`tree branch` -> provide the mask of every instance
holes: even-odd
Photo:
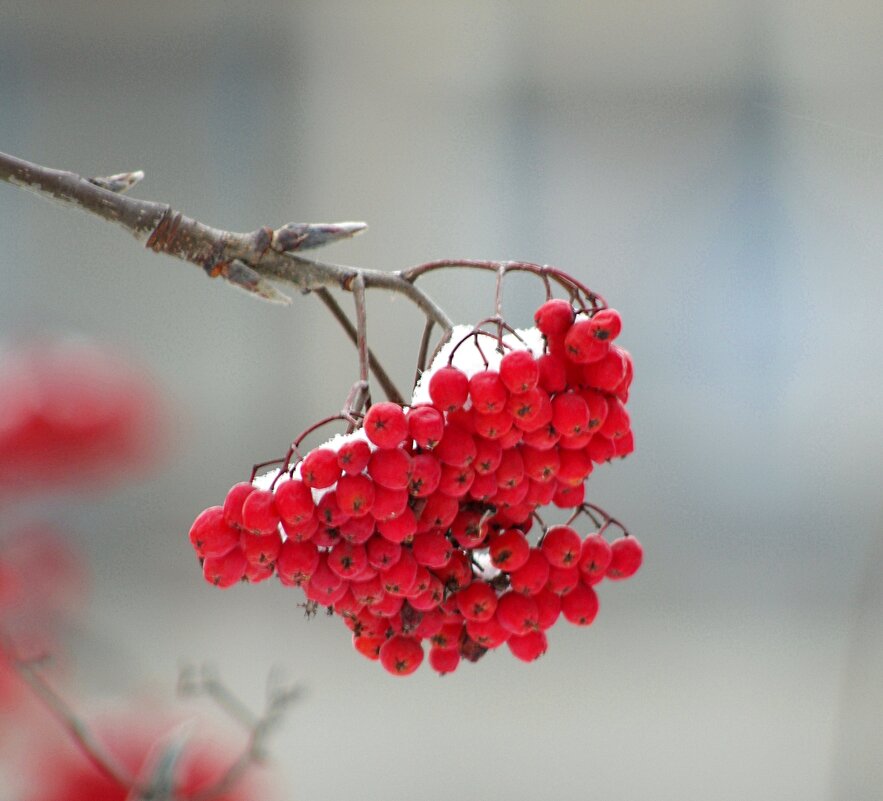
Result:
[[[198,265],[211,277],[221,277],[238,287],[267,300],[286,303],[291,300],[274,288],[271,281],[287,283],[303,292],[335,287],[352,292],[354,281],[358,276],[366,289],[383,289],[404,295],[445,331],[452,327],[452,321],[432,299],[401,274],[319,262],[297,255],[293,252],[354,236],[366,227],[363,223],[313,224],[289,224],[276,229],[265,227],[249,233],[238,233],[214,228],[176,211],[169,205],[127,197],[120,193],[140,179],[142,173],[125,173],[107,178],[86,179],[74,173],[52,169],[0,153],[0,179],[46,198],[81,209],[122,227],[149,248]]]

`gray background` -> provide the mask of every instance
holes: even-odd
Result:
[[[0,185],[0,334],[5,339],[75,331],[120,344],[150,369],[174,406],[174,445],[162,470],[117,492],[48,500],[32,509],[70,523],[92,566],[92,602],[86,623],[69,644],[77,669],[71,692],[86,707],[173,683],[179,659],[210,660],[255,705],[270,666],[281,664],[310,690],[274,743],[275,769],[284,797],[300,799],[500,798],[809,801],[882,797],[883,648],[880,533],[883,247],[883,8],[878,2],[571,3],[477,2],[415,3],[10,2],[0,1],[0,150],[88,175],[140,168],[148,174],[137,195],[170,203],[209,224],[241,230],[293,220],[365,219],[370,232],[323,255],[336,261],[393,269],[440,257],[513,258],[558,264],[605,294],[626,320],[622,338],[638,365],[632,401],[638,452],[590,479],[591,496],[626,520],[648,549],[645,569],[634,581],[602,589],[602,613],[590,631],[556,626],[547,656],[528,667],[499,652],[440,681],[429,669],[397,681],[355,654],[338,620],[303,620],[296,592],[266,585],[220,592],[203,584],[185,534],[194,515],[313,420],[338,408],[355,373],[355,355],[318,302],[306,296],[287,309],[264,306],[181,263],[148,253],[113,227]],[[371,339],[403,383],[410,373],[419,320],[402,300],[378,295],[370,307]],[[426,283],[456,318],[467,321],[490,312],[490,283],[450,275]],[[507,296],[511,319],[525,325],[539,298],[531,284],[516,282]]]

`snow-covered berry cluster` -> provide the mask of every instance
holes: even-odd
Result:
[[[627,579],[641,566],[642,548],[628,532],[608,543],[604,534],[619,522],[585,500],[585,481],[596,465],[631,453],[634,444],[626,405],[633,373],[630,354],[615,344],[621,328],[620,314],[610,308],[575,308],[565,299],[549,299],[535,313],[536,328],[506,334],[458,325],[418,384],[409,407],[385,401],[371,405],[357,429],[310,451],[296,464],[232,487],[223,504],[202,511],[189,533],[208,582],[220,587],[277,576],[283,584],[300,587],[313,607],[328,607],[350,627],[356,649],[397,676],[411,674],[422,662],[427,641],[430,665],[441,674],[454,671],[462,659],[473,661],[505,643],[516,657],[529,662],[547,651],[546,631],[562,616],[574,625],[590,625],[599,611],[595,587],[602,579]],[[549,505],[574,511],[566,524],[545,527],[537,511]],[[585,536],[574,526],[578,519],[596,524]]]

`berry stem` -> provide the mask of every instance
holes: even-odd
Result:
[[[419,380],[421,375],[426,368],[428,353],[432,332],[435,324],[432,319],[427,318],[422,335],[418,355],[416,372],[414,382],[415,386]]]
[[[314,293],[344,329],[351,341],[358,347],[359,342],[357,330],[329,290],[325,288],[318,288]],[[367,349],[369,368],[381,386],[388,400],[404,405],[404,397],[395,385],[371,349]],[[434,324],[431,319],[427,319],[427,325],[430,331]]]

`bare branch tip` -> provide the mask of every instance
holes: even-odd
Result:
[[[289,223],[277,229],[273,233],[271,247],[278,252],[292,252],[320,247],[342,239],[350,238],[362,232],[367,228],[367,224],[363,222],[341,222],[324,224],[306,223]]]
[[[117,194],[122,194],[128,191],[138,183],[144,179],[145,173],[140,170],[136,171],[116,174],[109,176],[98,176],[88,179],[90,183]]]

